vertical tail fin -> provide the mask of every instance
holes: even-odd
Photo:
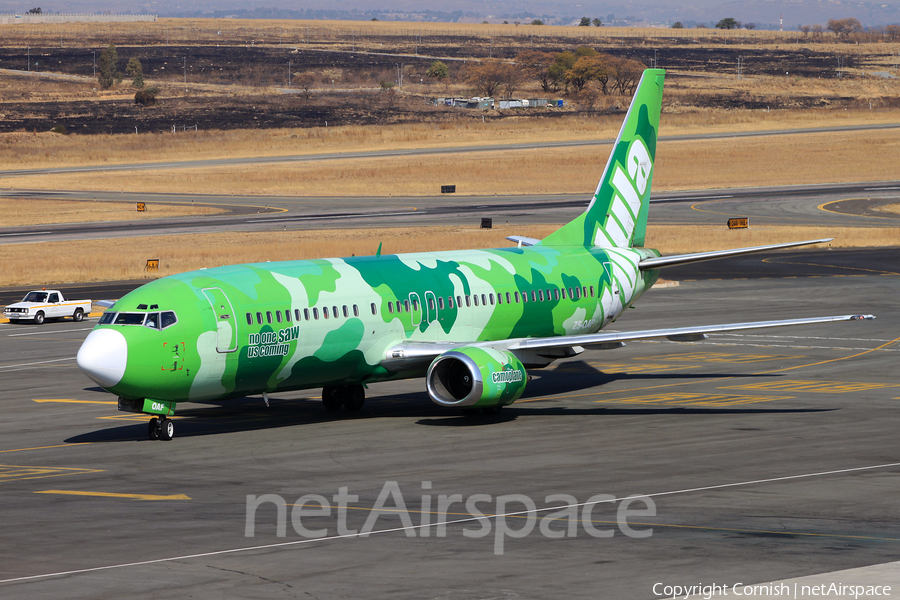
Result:
[[[644,243],[653,167],[655,157],[665,71],[661,69],[646,69],[643,74],[592,201],[582,215],[542,240],[542,245],[575,245],[607,247],[641,247]]]

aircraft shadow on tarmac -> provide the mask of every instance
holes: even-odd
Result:
[[[417,424],[428,426],[483,426],[512,421],[527,416],[588,416],[692,414],[715,415],[803,413],[823,412],[835,409],[798,409],[685,406],[617,406],[597,405],[586,399],[585,407],[533,405],[526,402],[505,407],[499,415],[462,415],[457,411],[435,405],[428,398],[425,391],[370,398],[360,412],[326,412],[318,398],[270,399],[271,404],[267,409],[258,396],[218,401],[193,402],[176,415],[176,438],[182,438],[299,426],[342,420],[350,421],[361,418],[402,418],[419,417]],[[617,381],[634,381],[695,380],[699,383],[705,379],[781,377],[775,374],[722,373],[605,373],[582,361],[567,362],[552,371],[538,372],[530,382],[524,400],[581,391]],[[65,439],[66,443],[130,442],[147,439],[147,425],[149,417],[127,414],[135,420],[115,427],[85,433]],[[541,402],[565,401],[579,403],[584,399],[547,398]],[[91,387],[84,390],[102,392],[101,388]],[[630,390],[621,390],[624,396]]]

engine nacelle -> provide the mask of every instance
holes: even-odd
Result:
[[[494,349],[469,346],[446,352],[435,359],[429,367],[426,378],[427,391],[434,402],[442,406],[453,407],[487,407],[508,405],[516,401],[524,391],[527,380],[525,368],[519,360],[511,353]]]

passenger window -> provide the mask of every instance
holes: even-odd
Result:
[[[153,329],[159,329],[159,315],[157,312],[148,314],[144,323],[144,326]]]
[[[268,324],[271,324],[273,321],[272,311],[266,311],[266,320]]]
[[[371,303],[371,309],[372,315],[376,315],[377,313],[376,303]]]
[[[410,312],[410,304],[409,300],[403,300],[403,305],[405,312]],[[415,303],[413,305],[414,309],[418,310],[417,309],[417,307]]]
[[[349,310],[347,306],[348,305],[343,305],[342,308],[343,315],[345,318],[349,317]]]
[[[453,309],[454,307],[454,301],[453,296],[448,296],[448,300],[447,298],[448,303],[448,307],[449,309]]]
[[[471,305],[470,299],[471,301],[471,299],[469,295],[466,295],[465,298],[465,302],[467,307],[470,307]]]
[[[531,292],[531,300],[536,303],[537,299],[536,293],[533,289]]]
[[[494,297],[493,293],[490,293],[489,296],[489,300],[491,305],[494,305]]]
[[[304,320],[309,321],[310,319],[310,312],[308,308],[307,308],[303,310]]]
[[[257,324],[262,324],[262,316],[261,312],[257,312],[256,315]]]
[[[298,323],[301,319],[301,314],[300,309],[294,309],[294,313],[295,321],[298,321]]]
[[[314,320],[318,320],[319,318],[319,313],[317,308],[315,306],[312,310],[312,312]]]
[[[566,299],[566,290],[565,288],[561,288],[561,299]]]
[[[281,311],[275,311],[276,319],[278,323],[281,323],[282,321],[282,316]]]
[[[329,317],[329,310],[327,306],[322,308],[322,314],[324,319],[328,319]]]
[[[177,323],[177,318],[175,313],[171,311],[168,311],[161,313],[161,328],[164,329]]]
[[[570,299],[575,299],[572,288],[568,288],[569,294]]]
[[[589,288],[591,297],[594,297],[595,293],[595,290],[593,285],[592,284]]]
[[[339,311],[337,306],[333,306],[332,309],[332,314],[334,318],[338,318],[340,315]]]
[[[439,310],[443,310],[444,308],[444,302],[443,297],[439,297],[438,300],[438,308]]]
[[[429,310],[434,311],[435,309],[434,299],[432,297],[428,297],[430,298],[427,298]]]
[[[478,294],[473,294],[474,306],[479,306]]]
[[[354,304],[353,307],[353,313],[355,317],[359,317],[359,310],[358,306]]]
[[[412,301],[413,305],[413,310],[418,311],[419,309],[419,301],[415,299]]]
[[[527,292],[522,292],[521,296],[522,298],[522,302],[523,304],[528,302],[528,292],[526,291]]]
[[[502,297],[503,297],[502,293],[498,293],[497,296],[497,304],[500,305],[504,302],[503,301]]]
[[[287,323],[291,322],[291,312],[290,310],[285,310],[284,312],[285,320]]]
[[[396,300],[396,311],[398,314],[403,312],[402,307],[403,307],[402,302],[398,300],[397,302]]]
[[[509,304],[511,303],[511,299],[509,291],[505,293],[506,299],[506,303]]]
[[[461,308],[463,303],[462,302],[462,297],[458,295],[456,298],[456,305]]]
[[[538,290],[538,300],[542,302],[544,301],[544,299],[543,290]]]
[[[514,294],[515,303],[519,303],[520,301],[519,293],[517,290]]]
[[[553,291],[553,298],[558,301],[560,299],[559,290],[558,288],[554,288]]]
[[[253,321],[251,313],[246,313],[246,318],[248,325],[252,325],[252,321]]]
[[[588,296],[587,295],[587,288],[586,286],[582,286],[582,292],[581,296],[584,297]]]
[[[394,306],[392,302],[389,302],[388,305],[389,313],[392,314],[394,313]]]

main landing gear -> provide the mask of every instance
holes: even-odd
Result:
[[[165,417],[152,417],[148,424],[148,438],[151,440],[157,440],[169,441],[173,439],[174,435],[174,423],[172,420]]]
[[[330,412],[334,412],[338,411],[343,407],[347,410],[353,412],[361,410],[365,401],[365,389],[363,385],[359,385],[330,386],[323,388],[322,395],[323,404],[326,410]]]

